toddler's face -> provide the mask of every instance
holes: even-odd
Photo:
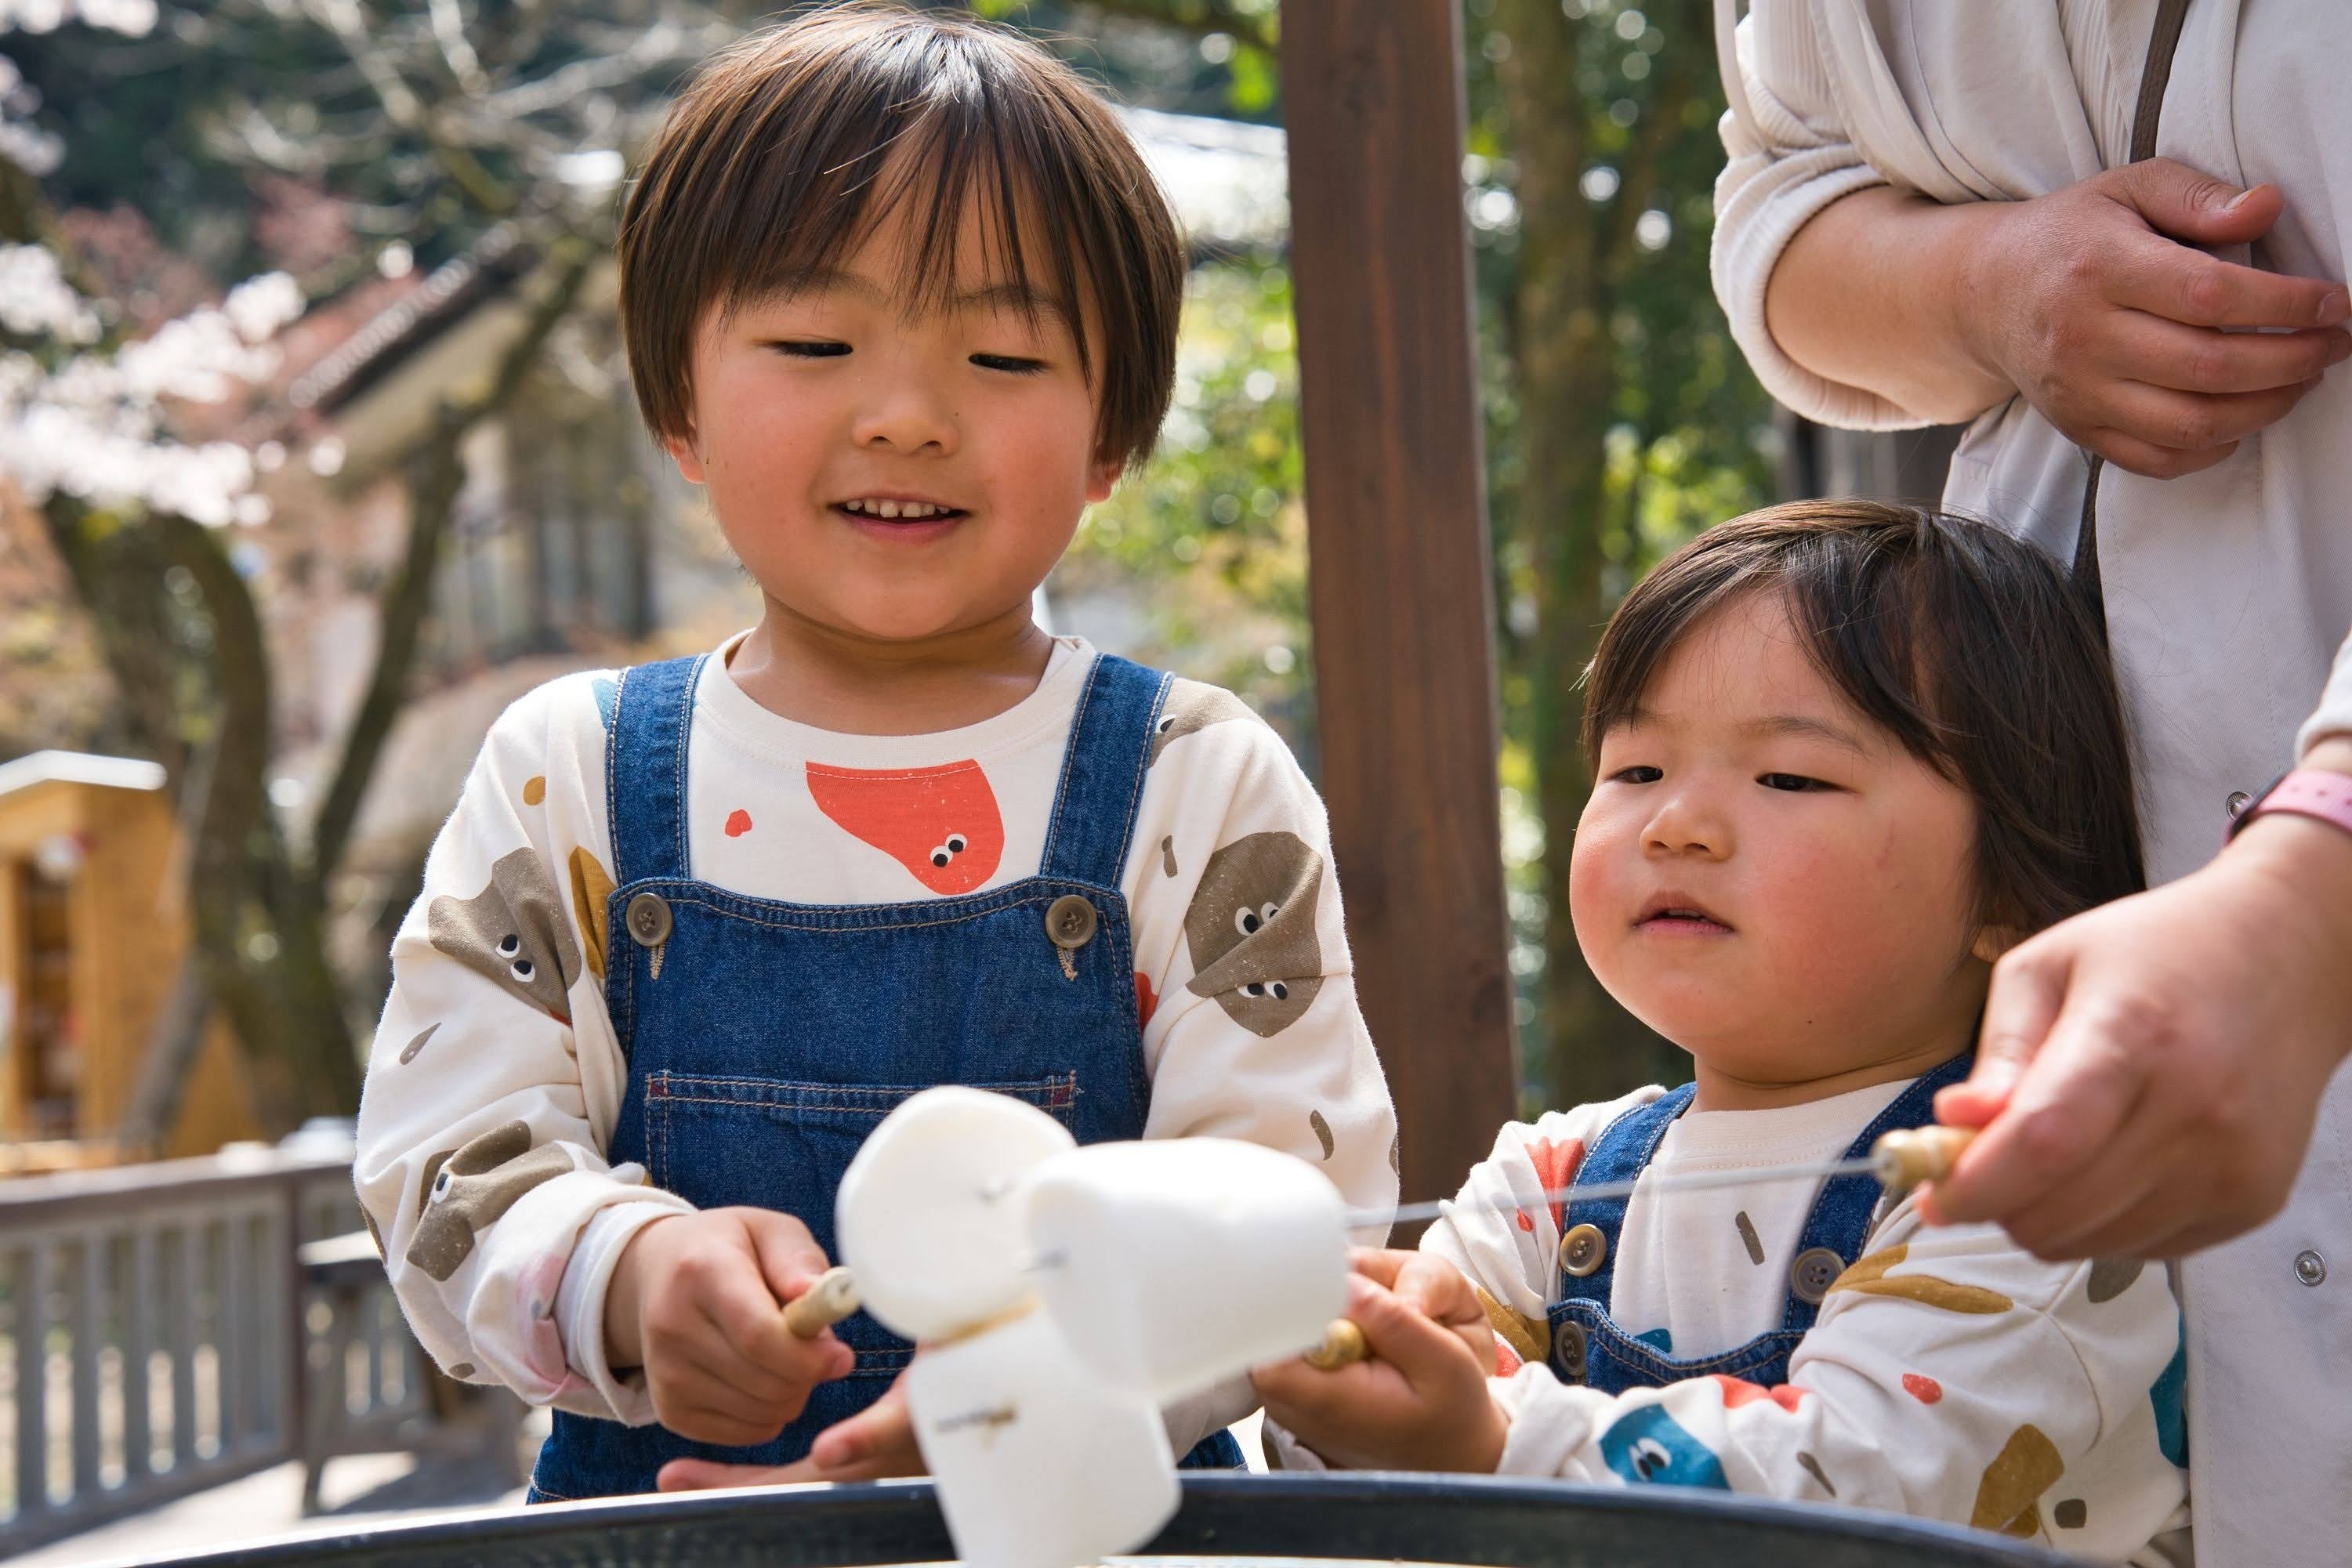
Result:
[[[1730,603],[1691,630],[1658,670],[1633,720],[1603,736],[1594,791],[1581,818],[1571,862],[1571,907],[1580,946],[1600,979],[1633,1014],[1698,1059],[1703,1087],[1727,1104],[1793,1102],[1847,1074],[1847,1088],[1920,1071],[1964,1044],[1984,994],[1992,940],[1974,925],[1971,868],[1976,815],[1969,797],[1853,708],[1812,665],[1778,596],[1759,593]]]
[[[1085,506],[1108,497],[1119,467],[1096,455],[1096,404],[1066,312],[1085,303],[1041,300],[1031,319],[1013,284],[996,270],[977,214],[961,224],[951,303],[917,313],[899,285],[914,272],[906,212],[920,194],[880,223],[837,270],[727,315],[707,316],[692,361],[696,428],[690,439],[667,442],[687,479],[705,485],[725,538],[777,611],[851,639],[902,645],[967,630],[1020,612],[1066,547]]]

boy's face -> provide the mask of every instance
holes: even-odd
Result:
[[[1805,1087],[1853,1074],[1845,1088],[1916,1073],[1965,1044],[1984,993],[1995,938],[1977,926],[1973,911],[1974,808],[1968,796],[1853,708],[1811,664],[1778,596],[1759,592],[1726,606],[1688,632],[1652,680],[1635,718],[1603,736],[1593,793],[1580,820],[1571,862],[1571,905],[1579,941],[1598,978],[1633,1014],[1697,1058],[1705,1100],[1718,1105],[1769,1104],[1805,1098]]]
[[[1107,497],[1120,470],[1096,452],[1097,403],[1062,307],[1042,300],[1032,319],[990,254],[981,216],[968,213],[961,227],[952,299],[943,308],[915,312],[900,284],[915,271],[903,207],[877,225],[836,272],[726,315],[708,313],[693,355],[694,432],[665,442],[687,479],[705,486],[725,538],[779,613],[851,641],[907,646],[1024,614],[1032,593],[1066,548],[1085,506]]]

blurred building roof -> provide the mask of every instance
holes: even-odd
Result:
[[[163,767],[152,761],[60,750],[42,750],[0,765],[0,797],[37,785],[62,782],[141,791],[161,789],[167,779]]]

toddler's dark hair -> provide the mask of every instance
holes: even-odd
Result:
[[[634,380],[646,423],[662,437],[691,436],[693,343],[706,314],[824,279],[882,218],[904,207],[914,241],[903,297],[918,308],[939,305],[952,294],[959,231],[973,197],[992,262],[1019,308],[1063,315],[1098,392],[1097,454],[1136,464],[1150,454],[1171,396],[1186,258],[1172,214],[1137,148],[1111,110],[1071,69],[1024,38],[967,16],[862,0],[762,29],[714,56],[679,99],[652,146],[625,205],[619,235],[620,312]],[[1090,343],[1082,305],[1094,304],[1103,340]]]
[[[1974,799],[1978,818],[1975,876],[1979,919],[2027,934],[2146,885],[2125,715],[2100,625],[2054,559],[1989,523],[1916,506],[1840,498],[1790,503],[1749,513],[1710,529],[1664,560],[1632,591],[1606,628],[1589,672],[1583,741],[1596,758],[1601,736],[1634,716],[1647,686],[1675,646],[1710,614],[1751,593],[1779,595],[1817,668],[1853,706]]]

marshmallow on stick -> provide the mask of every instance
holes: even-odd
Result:
[[[898,1333],[926,1343],[906,1376],[910,1416],[960,1557],[973,1568],[1070,1568],[1137,1551],[1173,1515],[1181,1491],[1159,1406],[1315,1343],[1346,1299],[1347,1240],[1340,1195],[1313,1166],[1256,1145],[1204,1138],[1076,1146],[1069,1133],[1044,1112],[1005,1096],[950,1085],[912,1095],[876,1128],[845,1175],[835,1207],[838,1246],[871,1314]]]

